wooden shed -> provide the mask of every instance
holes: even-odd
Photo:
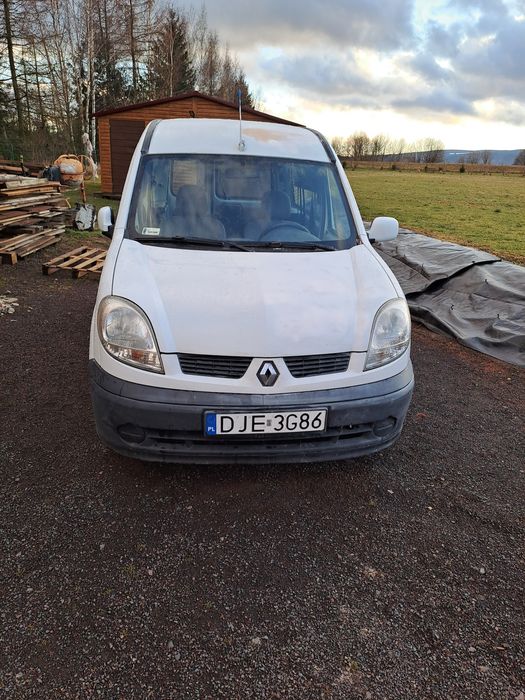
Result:
[[[121,194],[133,152],[146,125],[154,119],[185,118],[215,118],[238,119],[238,106],[233,103],[194,91],[167,98],[99,111],[94,115],[97,119],[100,157],[101,185],[102,194],[117,195]],[[243,111],[243,119],[278,123],[301,126],[293,122],[246,107]]]

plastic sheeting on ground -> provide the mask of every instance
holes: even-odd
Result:
[[[431,329],[443,332],[456,338],[464,345],[509,363],[525,367],[525,267],[503,261],[489,253],[428,237],[402,229],[397,239],[391,242],[376,244],[377,251],[392,269],[405,293],[413,317]]]
[[[384,258],[394,271],[406,294],[423,291],[433,283],[437,281],[447,279],[455,274],[476,264],[499,261],[501,259],[489,253],[428,237],[424,235],[409,232],[403,229],[397,239],[387,243],[377,244],[378,252],[386,254]]]

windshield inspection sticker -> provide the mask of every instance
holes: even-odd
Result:
[[[142,235],[145,236],[159,236],[160,232],[160,228],[150,227],[144,227],[142,230]]]

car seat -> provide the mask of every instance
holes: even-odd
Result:
[[[174,215],[166,218],[161,227],[161,235],[172,236],[183,236],[207,238],[222,240],[226,238],[226,231],[220,220],[210,214],[210,209],[208,197],[204,188],[196,185],[182,185],[177,192]]]

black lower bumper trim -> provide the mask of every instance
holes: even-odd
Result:
[[[414,381],[411,365],[403,372],[387,380],[350,388],[283,394],[253,395],[182,391],[138,385],[112,377],[91,360],[90,364],[91,390],[98,433],[103,441],[119,453],[148,461],[206,464],[211,463],[268,463],[309,462],[344,459],[372,453],[389,447],[399,437],[412,394]],[[327,430],[321,433],[293,433],[277,436],[208,437],[204,434],[203,419],[205,411],[218,408],[229,411],[241,410],[301,410],[307,408],[328,407]]]

